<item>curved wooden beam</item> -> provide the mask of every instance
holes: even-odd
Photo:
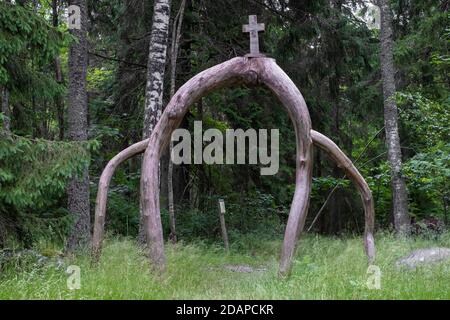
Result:
[[[365,180],[351,161],[333,141],[324,135],[316,131],[312,130],[311,135],[315,145],[327,153],[338,165],[338,166],[344,170],[350,179],[356,186],[360,194],[362,200],[365,213],[365,222],[364,245],[369,264],[373,262],[375,258],[375,247],[373,234],[374,230],[374,203],[371,191],[366,181]]]
[[[365,181],[358,171],[342,151],[327,137],[316,131],[312,130],[311,135],[314,145],[322,149],[347,172],[348,176],[357,187],[363,201],[363,205],[365,213],[365,225],[364,244],[365,250],[369,263],[373,262],[375,258],[375,247],[373,235],[374,231],[374,204],[370,189]],[[143,153],[146,149],[148,145],[149,139],[147,139],[134,144],[120,152],[120,153],[110,160],[101,175],[99,185],[96,202],[95,217],[92,254],[95,261],[100,257],[104,230],[104,226],[106,211],[107,195],[111,178],[119,164],[136,155]]]
[[[299,90],[292,81],[276,63],[274,59],[268,58],[257,58],[237,57],[203,71],[192,78],[181,87],[169,102],[153,131],[143,158],[141,181],[141,194],[143,219],[149,243],[149,256],[153,263],[154,268],[161,271],[165,269],[166,261],[165,255],[159,203],[159,160],[162,152],[168,144],[173,130],[178,127],[190,105],[209,92],[220,87],[244,83],[256,85],[264,84],[277,96],[287,110],[295,129],[297,146],[296,163],[296,187],[286,228],[280,262],[280,274],[286,274],[290,271],[292,258],[295,251],[296,240],[303,228],[308,208],[311,188],[312,164],[312,156],[311,121],[306,104]]]
[[[101,253],[101,249],[103,238],[108,192],[111,179],[116,169],[121,163],[138,154],[144,152],[148,144],[149,139],[147,139],[134,144],[120,152],[109,161],[102,173],[99,180],[98,190],[96,199],[94,228],[92,246],[92,255],[94,260],[97,261]]]

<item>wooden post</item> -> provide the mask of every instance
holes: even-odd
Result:
[[[225,249],[228,253],[229,251],[229,244],[226,226],[225,219],[225,212],[226,212],[225,208],[225,204],[223,199],[219,199],[218,204],[219,202],[219,213],[220,221],[222,236],[224,243]]]

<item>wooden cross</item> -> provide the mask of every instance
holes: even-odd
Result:
[[[257,16],[255,15],[250,15],[249,18],[249,24],[245,25],[243,25],[243,32],[247,32],[250,33],[250,53],[245,56],[250,57],[258,57],[265,56],[259,52],[259,43],[258,32],[262,32],[266,29],[264,23],[257,23]]]

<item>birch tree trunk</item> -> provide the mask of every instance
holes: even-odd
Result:
[[[381,16],[381,28],[380,35],[381,53],[380,58],[383,84],[384,106],[384,115],[386,138],[388,153],[388,160],[390,165],[392,190],[393,196],[393,208],[394,224],[396,231],[399,235],[407,235],[410,230],[410,218],[408,212],[407,194],[406,185],[401,173],[402,167],[402,161],[401,148],[398,127],[398,112],[396,103],[394,99],[395,87],[395,72],[393,58],[393,39],[392,14],[388,0],[378,0]]]
[[[164,76],[165,72],[167,45],[169,27],[170,9],[170,0],[156,0],[154,4],[154,8],[151,35],[149,47],[149,54],[147,66],[147,79],[145,96],[144,119],[144,130],[143,134],[144,138],[149,137],[154,127],[158,121],[162,113]]]
[[[170,89],[170,99],[175,93],[176,68],[177,62],[179,45],[181,36],[181,28],[183,19],[186,0],[182,0],[179,11],[174,21],[172,36],[171,53],[171,66]],[[169,224],[170,229],[170,233],[169,237],[173,243],[177,243],[176,227],[176,223],[174,205],[173,175],[173,165],[171,157],[173,145],[173,141],[170,141],[170,148],[168,164],[168,173],[167,177],[168,193]]]
[[[149,48],[149,54],[147,66],[147,78],[145,96],[143,135],[144,139],[149,138],[162,113],[163,107],[163,95],[165,68],[169,27],[170,11],[170,0],[155,0],[152,22],[152,27]],[[139,236],[139,242],[143,244],[146,240],[144,224],[144,219],[141,213],[140,217]]]
[[[86,79],[88,59],[87,50],[87,5],[86,0],[70,0],[68,5],[76,5],[80,7],[81,29],[70,29],[71,34],[77,38],[77,42],[73,42],[70,47],[69,56],[69,86],[68,109],[68,118],[67,139],[74,141],[85,141],[88,137],[88,129]],[[89,181],[88,166],[81,175],[77,177],[73,177],[68,186],[68,208],[74,219],[74,223],[70,233],[66,247],[66,251],[69,253],[88,245],[90,241],[90,219],[89,196]]]

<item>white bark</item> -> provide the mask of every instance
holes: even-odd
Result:
[[[144,124],[143,135],[144,139],[150,136],[151,132],[161,116],[163,107],[163,92],[168,36],[170,12],[170,0],[155,0],[154,7],[152,27],[149,48],[149,53],[147,67],[147,78],[145,94],[144,119]]]
[[[155,0],[154,5],[152,23],[152,27],[149,46],[149,53],[147,67],[147,77],[145,95],[143,135],[144,140],[150,136],[156,124],[159,120],[161,116],[163,108],[163,98],[164,80],[166,61],[167,47],[169,27],[170,11],[170,0]],[[141,213],[139,231],[139,242],[143,244],[146,242],[145,231],[143,227],[142,216]]]

